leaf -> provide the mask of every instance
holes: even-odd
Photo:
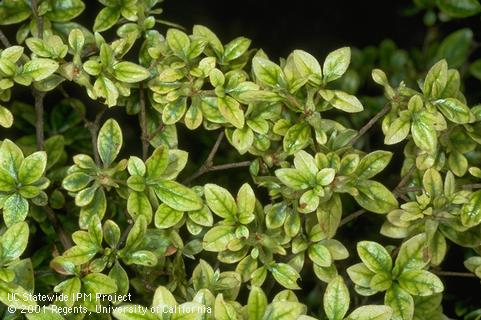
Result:
[[[284,287],[290,289],[300,289],[297,283],[297,281],[300,277],[296,270],[291,266],[287,264],[283,263],[275,263],[272,267],[271,272],[276,281]]]
[[[441,281],[437,276],[430,272],[426,270],[408,270],[400,274],[398,278],[399,285],[407,292],[412,295],[419,296],[430,296],[437,293],[441,293],[444,289],[443,283]]]
[[[467,59],[472,42],[473,38],[473,33],[469,28],[465,28],[456,31],[447,36],[442,42],[439,47],[437,51],[436,58],[443,58],[447,61],[449,66],[453,68],[460,68]]]
[[[392,261],[391,257],[385,248],[379,244],[375,242],[369,241],[362,241],[357,243],[357,251],[361,259],[368,269],[376,273],[390,273],[392,268]]]
[[[307,146],[310,142],[311,136],[311,130],[309,126],[306,122],[299,122],[290,127],[287,131],[283,141],[283,145],[284,151],[288,152],[289,154],[293,154]]]
[[[83,12],[85,8],[85,4],[80,0],[54,0],[50,2],[50,9],[45,16],[50,20],[56,22],[67,22],[73,19],[79,15]]]
[[[429,261],[427,256],[426,237],[425,233],[421,233],[411,238],[403,243],[400,248],[398,255],[396,259],[395,264],[393,271],[393,275],[399,275],[408,270],[421,269],[425,267]]]
[[[211,227],[213,224],[213,216],[211,212],[208,207],[205,204],[200,210],[190,211],[188,214],[189,218],[197,224],[203,226]]]
[[[85,37],[81,29],[76,28],[72,30],[69,34],[68,38],[68,42],[70,46],[74,51],[75,53],[80,54],[83,47],[85,43]]]
[[[445,117],[449,120],[455,123],[461,124],[465,124],[470,122],[470,111],[468,107],[460,101],[454,98],[448,98],[444,99],[435,100],[434,103]]]
[[[158,198],[167,205],[172,208],[179,211],[189,211],[198,210],[202,208],[202,201],[198,195],[191,189],[186,187],[179,183],[174,181],[159,180],[153,188]]]
[[[227,226],[219,225],[221,226],[216,226],[210,229],[204,236],[203,240],[203,244],[204,250],[209,251],[218,252],[226,250],[228,244],[231,240],[235,239],[235,226]]]
[[[384,301],[385,305],[391,307],[393,312],[392,320],[411,320],[413,316],[414,310],[414,302],[412,296],[395,284],[394,286],[387,290]]]
[[[10,192],[14,191],[17,187],[17,181],[11,176],[9,172],[2,168],[0,168],[0,191],[6,192]]]
[[[248,319],[253,320],[262,320],[265,311],[268,303],[267,298],[265,294],[261,288],[257,286],[252,286],[252,287],[249,293],[247,305],[247,309]]]
[[[220,320],[236,320],[237,318],[237,314],[236,310],[233,305],[227,302],[225,302],[222,294],[218,294],[215,300],[214,313],[214,318]]]
[[[291,301],[277,301],[271,303],[267,308],[263,318],[263,320],[289,320],[294,319],[303,320],[299,317],[303,312],[305,310],[305,306],[300,303]]]
[[[255,217],[253,213],[255,208],[256,200],[254,192],[252,188],[248,183],[244,183],[239,190],[237,194],[236,201],[239,220],[242,224],[247,224],[251,222]]]
[[[4,265],[18,258],[24,251],[27,246],[28,242],[29,234],[29,228],[27,223],[23,222],[19,222],[10,226],[1,237],[0,248],[1,246],[1,260]]]
[[[307,173],[296,169],[290,168],[284,168],[275,170],[275,174],[280,180],[283,183],[287,186],[295,190],[301,190],[309,188],[314,181]]]
[[[120,11],[118,7],[104,7],[98,14],[95,19],[93,30],[95,32],[101,32],[109,29],[117,22],[120,17]]]
[[[22,76],[30,77],[35,81],[39,81],[45,79],[49,76],[53,74],[59,67],[59,63],[51,59],[39,58],[35,58],[25,64],[23,69]]]
[[[254,134],[252,130],[247,126],[245,126],[241,129],[236,128],[234,131],[230,140],[231,144],[237,149],[240,154],[244,154],[247,152],[254,142]]]
[[[13,122],[13,116],[11,112],[6,108],[2,106],[0,106],[0,126],[1,126],[5,128],[9,128],[12,126]]]
[[[122,146],[123,141],[122,132],[120,127],[116,120],[112,119],[108,119],[101,128],[99,132],[97,141],[99,154],[102,161],[106,167],[110,166],[117,156]]]
[[[236,59],[243,55],[248,49],[251,43],[251,40],[244,37],[238,37],[227,44],[225,45],[223,57],[223,61],[228,62]]]
[[[441,94],[445,88],[447,83],[448,73],[448,66],[446,60],[442,59],[434,65],[432,67],[427,74],[423,86],[423,91],[426,96],[434,99],[439,98]]]
[[[235,201],[231,194],[226,189],[214,184],[206,184],[204,188],[204,192],[207,204],[211,210],[219,216],[225,219],[235,220],[237,215],[237,206]]]
[[[421,113],[421,114],[415,117],[414,118],[411,124],[411,131],[414,142],[419,148],[432,154],[436,151],[437,145],[437,134],[435,129],[432,123]]]
[[[301,172],[305,173],[310,176],[314,178],[318,171],[316,164],[316,163],[313,156],[303,150],[297,151],[294,157],[294,164],[295,168]]]
[[[193,33],[194,35],[202,37],[206,39],[211,47],[215,52],[215,54],[219,57],[223,54],[224,50],[224,48],[222,44],[218,38],[211,30],[204,26],[199,25],[195,25],[193,29]]]
[[[12,282],[8,283],[0,279],[0,300],[4,305],[12,307],[18,310],[22,310],[25,309],[25,313],[29,310],[35,310],[31,307],[35,307],[37,305],[35,301],[28,297],[31,297],[31,293],[26,290],[22,287]],[[13,295],[17,299],[12,299]]]
[[[359,205],[365,209],[373,212],[382,214],[387,213],[392,210],[398,208],[398,203],[396,199],[392,193],[385,186],[378,182],[370,180],[360,180],[356,186],[359,192],[359,195],[353,197]]]
[[[152,217],[152,207],[147,195],[143,192],[138,192],[134,191],[129,194],[127,205],[127,209],[129,213],[133,218],[134,220],[140,215],[144,215],[149,223]]]
[[[443,184],[441,176],[439,172],[432,168],[431,168],[427,170],[426,171],[423,176],[423,187],[427,194],[429,196],[433,199],[443,194]]]
[[[481,6],[477,0],[437,0],[437,4],[440,9],[445,13],[453,17],[458,18],[463,18],[467,17],[472,16],[480,12],[481,12]]]
[[[171,227],[177,224],[182,218],[184,214],[184,213],[171,208],[165,204],[161,204],[157,209],[155,213],[155,226],[160,229],[166,229]]]
[[[155,149],[151,156],[147,159],[145,163],[146,169],[146,176],[150,179],[161,178],[167,168],[169,164],[169,151],[167,147],[162,145]]]
[[[257,56],[252,59],[252,65],[253,71],[257,81],[269,87],[274,88],[278,87],[282,88],[286,88],[286,80],[281,68],[270,60]]]
[[[330,281],[326,289],[323,299],[324,310],[329,320],[342,320],[347,312],[349,308],[350,300],[348,288],[346,286],[342,277],[337,275],[333,280]]]
[[[356,174],[359,179],[369,179],[376,175],[384,169],[389,163],[392,157],[392,152],[379,150],[370,153],[362,158],[356,170]]]
[[[328,54],[324,62],[323,67],[323,74],[324,72],[323,79],[325,83],[330,82],[335,80],[341,77],[346,71],[349,65],[351,57],[351,51],[349,47],[343,47],[332,52]]]
[[[166,39],[169,46],[176,55],[182,58],[187,58],[189,53],[190,47],[190,40],[187,34],[182,31],[175,29],[169,29],[166,35]]]
[[[118,63],[113,66],[113,74],[116,79],[123,82],[128,83],[134,83],[142,81],[150,77],[150,72],[145,68],[139,65],[133,63],[131,62],[123,61]]]
[[[180,120],[184,115],[187,109],[187,100],[184,96],[172,102],[168,103],[167,103],[162,111],[162,120],[166,125],[170,125],[174,124]]]
[[[99,273],[91,273],[82,278],[82,283],[84,287],[85,291],[90,292],[96,294],[111,294],[117,292],[117,286],[114,280],[106,275]]]
[[[38,151],[25,158],[22,163],[19,169],[19,181],[24,185],[28,185],[38,180],[43,174],[45,170],[47,162],[47,154],[43,151]]]
[[[473,227],[481,223],[481,190],[472,193],[469,198],[469,202],[465,203],[462,207],[460,216],[462,224],[467,227]]]
[[[357,285],[363,287],[369,287],[372,279],[375,274],[375,273],[368,268],[364,263],[358,263],[356,264],[351,266],[347,268],[347,272],[352,281]]]
[[[97,96],[105,99],[105,103],[110,107],[115,106],[117,102],[119,95],[119,91],[113,81],[104,76],[99,76],[94,84],[94,92]]]
[[[326,90],[324,89],[319,91],[320,96],[335,108],[346,112],[353,113],[359,112],[364,110],[362,103],[358,99],[358,98],[354,96],[339,90]]]
[[[172,294],[167,288],[163,286],[159,286],[155,291],[152,303],[152,307],[155,308],[159,307],[162,308],[165,306],[174,306],[178,305],[176,300]]]
[[[309,258],[316,264],[322,267],[329,267],[332,263],[332,259],[331,254],[327,247],[319,243],[315,243],[309,247],[308,252]]]
[[[240,129],[244,127],[245,120],[243,111],[240,106],[239,102],[229,96],[227,96],[218,99],[218,107],[220,112],[227,122],[231,123],[235,127]]]
[[[0,4],[0,25],[6,25],[15,24],[23,21],[27,19],[32,15],[32,11],[27,1],[2,1]]]
[[[307,78],[313,74],[317,75],[322,76],[322,72],[321,67],[317,59],[310,54],[302,50],[294,50],[292,56],[293,62],[299,78]]]
[[[390,307],[383,305],[365,305],[367,306],[362,306],[355,309],[345,320],[390,320],[392,316],[392,310]]]
[[[3,216],[6,226],[10,227],[16,223],[24,221],[28,213],[29,205],[26,199],[21,196],[16,192],[8,197],[3,205]]]
[[[23,154],[20,148],[14,143],[10,140],[6,139],[2,142],[0,149],[0,166],[9,172],[11,176],[17,178],[18,171],[24,158]]]

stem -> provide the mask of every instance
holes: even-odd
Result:
[[[31,0],[31,3],[33,14],[35,18],[37,26],[37,37],[42,39],[43,37],[44,26],[43,21],[43,17],[39,16],[38,13],[38,7],[37,0]]]
[[[412,165],[408,172],[401,180],[395,188],[393,192],[395,197],[398,198],[402,193],[401,191],[403,187],[407,184],[409,180],[414,173],[416,169],[416,164]]]
[[[474,189],[480,189],[481,187],[481,183],[477,183],[479,184],[466,184],[461,186],[461,189],[467,190]]]
[[[235,168],[245,167],[250,166],[251,162],[252,161],[243,161],[241,162],[231,163],[219,165],[211,166],[209,169],[209,171],[218,171],[230,169]]]
[[[443,271],[439,271],[433,270],[433,274],[434,272],[436,275],[448,277],[462,277],[475,278],[478,277],[474,274],[467,272],[461,272]]]
[[[61,243],[64,249],[65,250],[66,250],[72,247],[72,242],[63,229],[54,212],[53,209],[48,206],[42,206],[45,211],[47,215],[47,217],[51,223],[55,231],[58,235]]]
[[[348,145],[352,145],[362,136],[382,117],[388,113],[391,109],[391,107],[389,104],[385,106],[380,111],[363,126],[353,138],[349,141]]]
[[[211,150],[207,158],[204,162],[195,173],[183,181],[184,184],[187,184],[204,174],[212,170],[213,164],[213,160],[215,156],[224,137],[224,131],[221,131],[218,136],[216,141]],[[219,170],[223,170],[221,169],[216,169]]]
[[[35,101],[36,125],[36,138],[37,150],[43,150],[44,146],[44,106],[43,102],[44,102],[45,93],[39,91],[34,88],[32,88]],[[31,5],[34,17],[36,21],[37,27],[37,37],[41,39],[43,38],[43,18],[38,15],[38,5],[37,0],[31,0]]]
[[[33,93],[35,101],[36,125],[36,138],[37,150],[43,150],[44,148],[44,101],[45,93],[39,91],[35,89],[33,89]]]
[[[93,151],[94,159],[98,167],[99,165],[100,167],[100,157],[98,151],[97,140],[97,136],[100,126],[100,122],[102,117],[106,110],[104,107],[98,114],[97,114],[94,120],[95,121],[89,121],[85,119],[83,120],[86,122],[85,126],[89,129],[91,136],[91,142]]]
[[[5,47],[7,48],[11,46],[11,44],[7,37],[6,36],[3,32],[3,31],[0,30],[0,40],[4,46]]]
[[[365,209],[361,209],[359,210],[354,212],[347,216],[343,219],[341,221],[339,225],[340,226],[342,226],[357,218],[366,212],[366,210]]]
[[[464,190],[478,189],[481,189],[481,184],[465,184],[458,187],[461,189]],[[414,192],[418,192],[423,191],[423,188],[418,186],[414,186],[412,187],[401,188],[403,193]]]
[[[141,82],[139,90],[139,100],[140,108],[139,119],[141,130],[142,152],[143,161],[147,159],[149,144],[149,139],[147,129],[146,105],[145,98],[145,93],[143,89],[143,85]]]
[[[130,232],[134,225],[134,223],[130,220],[129,219],[129,223],[126,228],[127,229],[124,229],[123,233],[122,233],[118,243],[117,248],[119,248],[123,247]]]

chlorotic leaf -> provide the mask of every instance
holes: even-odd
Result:
[[[101,159],[105,166],[109,166],[115,159],[120,151],[123,141],[122,132],[120,127],[118,123],[113,119],[108,119],[104,124],[100,130],[97,141],[98,149],[99,154]]]
[[[337,276],[332,280],[330,281],[326,289],[323,299],[324,306],[324,310],[329,320],[342,320],[347,312],[349,308],[350,301],[349,292],[347,287],[344,282],[343,278],[341,276]]]

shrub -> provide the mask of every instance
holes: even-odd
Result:
[[[467,66],[474,77],[480,77],[480,61],[468,62],[474,34],[468,29],[457,30],[439,43],[427,43],[424,54],[399,50],[388,40],[375,49],[339,48],[320,60],[302,50],[295,50],[278,64],[261,50],[250,49],[251,41],[241,36],[225,44],[207,27],[196,25],[191,34],[175,24],[163,33],[158,31],[159,0],[102,0],[103,8],[96,15],[92,30],[74,21],[87,7],[81,0],[64,1],[6,0],[0,1],[0,24],[16,26],[15,42],[1,32],[0,71],[0,124],[6,128],[0,150],[0,205],[4,214],[0,242],[0,302],[4,319],[265,319],[394,320],[449,319],[443,314],[442,301],[455,305],[458,318],[480,319],[479,303],[461,301],[445,288],[446,276],[462,276],[478,291],[481,274],[481,147],[481,106],[470,107],[462,91]],[[414,10],[425,11],[425,23],[430,27],[446,20],[479,14],[481,7],[476,0],[415,1]],[[385,96],[363,96],[362,85],[367,86],[367,68]],[[183,150],[178,136],[212,145],[205,157],[201,147]],[[455,269],[445,270],[447,251],[456,253]],[[372,133],[380,122],[383,138]],[[371,51],[379,52],[379,59],[369,59]]]

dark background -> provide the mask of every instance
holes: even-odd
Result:
[[[225,42],[239,36],[245,36],[253,40],[252,47],[264,49],[271,58],[286,57],[293,49],[304,49],[319,58],[331,51],[345,45],[362,47],[379,44],[384,38],[391,38],[402,48],[409,48],[422,45],[425,28],[422,23],[422,15],[407,17],[402,13],[412,2],[404,0],[377,0],[361,1],[357,0],[315,1],[304,0],[288,1],[249,0],[239,1],[203,0],[199,1],[185,0],[169,0],[161,5],[164,10],[163,18],[181,24],[190,31],[194,24],[203,24],[211,29]]]

